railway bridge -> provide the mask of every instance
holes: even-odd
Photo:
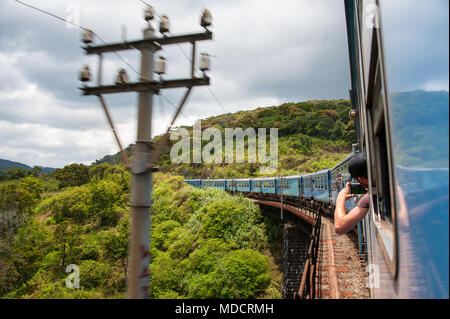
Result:
[[[267,194],[249,193],[248,197],[253,201],[258,204],[262,212],[278,219],[283,223],[283,289],[282,293],[283,298],[318,299],[336,299],[357,298],[362,299],[369,298],[369,291],[366,287],[366,256],[360,252],[356,233],[352,232],[344,235],[337,235],[334,230],[333,218],[330,212],[331,207],[326,207],[319,203],[312,201],[293,200]]]

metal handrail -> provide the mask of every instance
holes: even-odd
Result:
[[[317,256],[319,245],[320,232],[321,222],[320,215],[315,215],[315,223],[312,230],[310,243],[306,255],[306,260],[299,289],[295,296],[299,298],[304,298],[304,292],[310,293],[306,296],[310,299],[315,298],[316,291],[315,286],[315,276],[317,268],[316,266]]]

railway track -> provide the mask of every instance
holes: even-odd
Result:
[[[320,241],[317,264],[316,283],[316,297],[323,299],[365,299],[370,297],[369,291],[366,287],[366,280],[365,265],[358,256],[354,233],[342,235],[337,235],[334,230],[333,220],[329,218],[322,216],[322,222],[320,234]]]
[[[315,266],[315,298],[322,299],[366,299],[370,298],[370,292],[366,285],[366,266],[365,261],[362,261],[358,253],[358,241],[355,232],[351,231],[343,235],[336,234],[334,227],[334,222],[332,218],[322,215],[321,218],[317,259]],[[308,210],[307,208],[301,208],[283,203],[284,212],[290,213],[312,224],[316,213]],[[281,209],[281,203],[268,200],[252,200],[262,205],[277,209]],[[304,255],[304,251],[296,247],[291,247],[293,256]],[[301,278],[293,279],[289,277],[289,284],[297,283],[301,282]],[[301,277],[305,275],[304,271],[287,272],[291,275],[295,273]],[[299,292],[293,296],[295,297],[300,294],[301,287],[298,287]],[[309,278],[310,273],[306,273],[307,277]],[[285,258],[289,257],[289,253]]]

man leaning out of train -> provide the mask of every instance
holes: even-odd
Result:
[[[354,207],[347,215],[345,209],[345,202],[356,195],[351,194],[351,182],[348,182],[345,188],[342,189],[338,195],[336,201],[336,206],[334,214],[335,230],[336,234],[345,234],[359,223],[365,216],[369,209],[369,194],[366,192],[360,199],[356,207]],[[348,167],[349,172],[352,178],[355,179],[367,190],[368,186],[367,167],[366,155],[363,153],[359,153],[350,160]]]

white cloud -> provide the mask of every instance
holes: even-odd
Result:
[[[204,31],[199,25],[201,10],[206,7],[212,11],[214,40],[198,43],[197,52],[207,52],[214,55],[211,62],[211,89],[227,112],[231,112],[314,98],[337,98],[348,97],[349,77],[343,1],[330,0],[285,0],[277,2],[257,0],[211,1],[202,0],[182,1],[154,0],[152,4],[159,14],[165,13],[170,16],[173,35]],[[11,1],[1,1],[0,6],[0,64],[2,68],[0,75],[0,157],[29,164],[60,167],[73,162],[89,163],[107,154],[115,153],[118,149],[99,103],[95,97],[83,97],[78,90],[77,74],[81,66],[86,63],[90,65],[96,82],[97,57],[85,56],[80,44],[80,30],[67,28],[63,22]],[[71,4],[79,5],[80,25],[91,28],[107,42],[120,42],[122,24],[127,27],[127,40],[140,38],[145,24],[142,18],[143,4],[139,1],[81,0],[39,1],[27,0],[30,4],[64,17],[68,16],[67,6]],[[136,136],[137,94],[114,94],[105,97],[124,147],[134,141]],[[175,125],[192,125],[195,120],[225,113],[206,87],[195,87]],[[188,77],[190,66],[184,54],[191,55],[190,45],[182,45],[183,52],[174,44],[156,53],[165,56],[168,62],[168,78]],[[164,98],[154,96],[153,134],[159,134],[165,131],[175,111]],[[104,56],[103,84],[112,83],[119,68],[124,67],[133,81],[138,76],[113,53]],[[138,52],[120,52],[121,56],[138,71],[140,63]],[[162,92],[175,106],[184,94],[181,88]]]

